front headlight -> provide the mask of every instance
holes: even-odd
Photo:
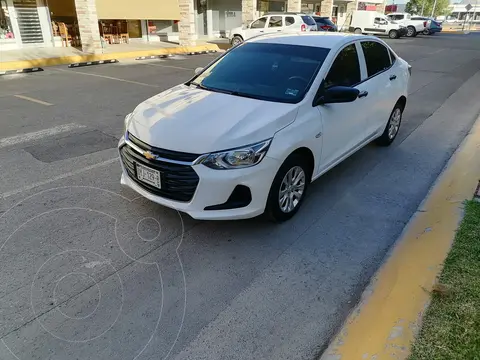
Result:
[[[124,122],[124,135],[128,129],[129,124],[131,120],[132,116],[133,113],[130,113],[125,117]]]
[[[206,155],[200,163],[212,169],[220,170],[244,168],[250,167],[260,163],[265,156],[272,140],[270,139],[264,141],[243,147],[210,154]]]

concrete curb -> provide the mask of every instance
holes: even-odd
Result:
[[[10,70],[0,71],[0,76],[16,74],[25,73],[30,73],[44,71],[44,70],[45,69],[36,67],[37,68],[27,68],[14,70]]]
[[[70,64],[91,62],[103,60],[135,58],[145,56],[174,55],[217,51],[223,51],[215,44],[205,44],[205,45],[178,47],[156,49],[104,54],[80,55],[51,58],[34,59],[8,62],[0,62],[0,70],[13,70],[29,68],[61,65]]]
[[[480,144],[480,116],[469,133],[454,154],[398,240],[386,261],[372,279],[370,284],[364,292],[360,302],[347,319],[342,328],[323,355],[320,360],[403,360],[409,356],[411,345],[419,329],[423,314],[430,301],[430,294],[451,246],[457,228],[462,216],[462,205],[464,200],[471,199],[477,187],[480,176],[480,164],[478,160]]]

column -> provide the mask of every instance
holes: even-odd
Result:
[[[288,0],[287,8],[287,12],[291,12],[300,13],[301,11],[301,0]]]
[[[257,10],[257,1],[255,0],[242,0],[242,22],[245,26],[246,25],[250,23],[254,20],[256,19]]]
[[[333,4],[333,0],[324,0],[321,2],[321,6],[320,11],[321,16],[325,16],[330,17],[332,16]]]
[[[384,14],[385,12],[386,0],[384,0],[383,3],[379,4],[376,5],[376,11],[381,13]]]
[[[350,26],[353,13],[357,8],[357,1],[352,1],[348,3],[347,2],[346,11],[346,15],[345,22],[344,24],[340,24],[342,25],[342,29],[339,29],[339,31],[343,31],[348,32]]]
[[[196,33],[195,20],[195,13],[194,0],[179,0],[180,16],[180,22],[178,23],[179,31],[179,44],[182,46],[195,46],[197,37]]]
[[[75,4],[79,29],[80,36],[82,44],[82,51],[88,53],[96,54],[102,52],[98,19],[96,9],[96,0],[75,0]]]

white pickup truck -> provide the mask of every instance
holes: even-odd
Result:
[[[411,14],[407,13],[390,13],[386,15],[388,19],[404,26],[407,28],[407,32],[406,37],[415,37],[418,33],[422,33],[426,29],[427,25],[427,21],[417,20],[412,20]]]

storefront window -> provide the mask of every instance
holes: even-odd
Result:
[[[263,13],[268,12],[285,12],[287,8],[286,3],[288,2],[281,0],[258,0],[257,3],[257,10]]]
[[[9,12],[7,7],[6,0],[0,0],[0,39],[14,39],[13,29],[12,29]]]

